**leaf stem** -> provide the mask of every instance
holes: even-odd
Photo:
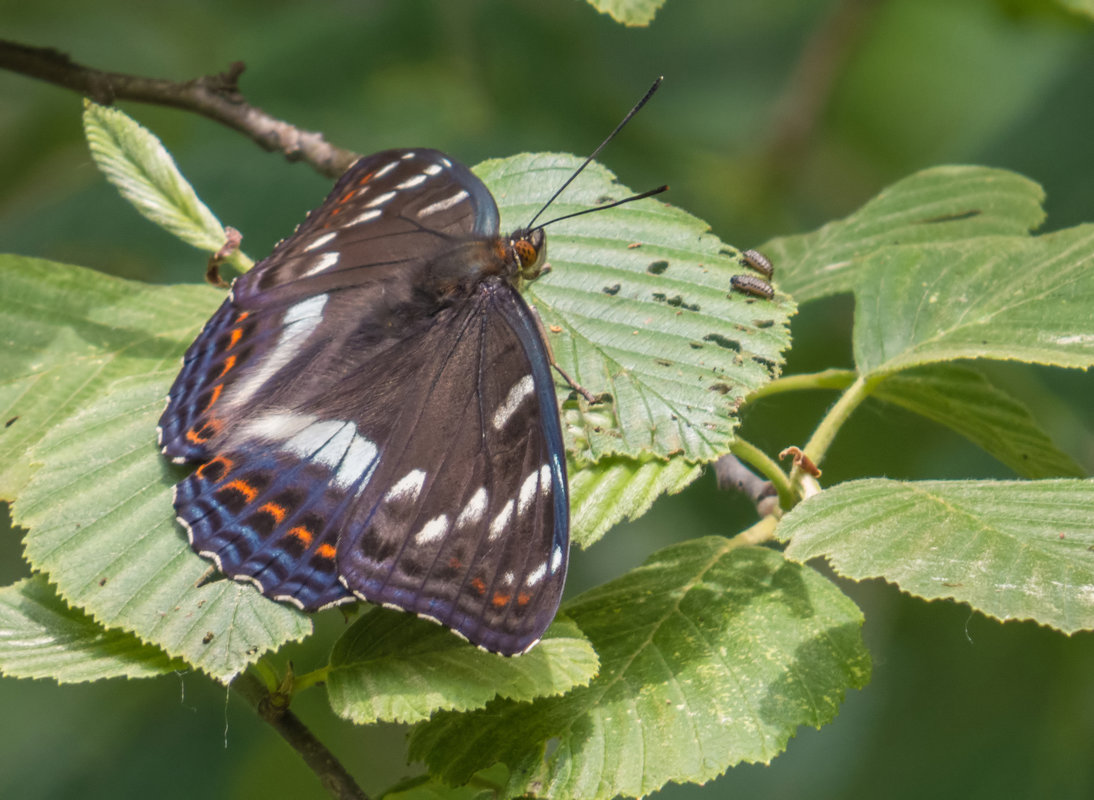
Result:
[[[775,532],[777,521],[774,516],[768,515],[729,540],[734,547],[739,546],[758,545],[775,540]]]
[[[796,503],[797,494],[788,477],[779,464],[754,445],[737,436],[733,442],[730,449],[733,454],[753,467],[772,483],[779,495],[779,504],[782,509],[789,509]]]
[[[844,392],[827,413],[804,448],[804,452],[816,465],[820,464],[837,433],[853,412],[869,395],[866,376],[859,375]],[[791,470],[790,481],[796,487],[801,487],[803,472],[800,466],[796,466]]]
[[[295,677],[294,684],[294,694],[322,683],[326,682],[329,672],[329,665]]]
[[[265,687],[268,692],[273,692],[277,690],[280,680],[276,669],[268,658],[263,657],[254,663],[251,668],[257,677]]]
[[[838,369],[833,368],[814,373],[793,375],[782,377],[769,382],[760,387],[748,396],[748,402],[752,402],[759,398],[784,392],[821,389],[845,389],[853,383],[857,375],[856,370]]]

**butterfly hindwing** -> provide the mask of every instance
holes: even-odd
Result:
[[[561,595],[568,550],[568,504],[561,432],[547,355],[531,312],[510,283],[494,274],[498,251],[496,207],[488,191],[468,170],[434,150],[390,151],[363,159],[343,176],[325,202],[274,253],[233,284],[232,293],[189,349],[160,424],[161,447],[173,460],[202,462],[176,489],[175,508],[197,551],[214,559],[225,575],[253,581],[266,595],[312,610],[359,597],[431,617],[492,652],[519,653],[535,643],[554,615]]]

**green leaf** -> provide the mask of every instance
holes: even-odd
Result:
[[[854,290],[860,283],[863,271],[871,268],[864,259],[876,250],[897,245],[954,243],[986,236],[1020,236],[1039,226],[1045,217],[1042,209],[1043,191],[1036,183],[1009,171],[979,167],[945,166],[926,169],[888,187],[850,216],[827,224],[814,232],[774,240],[761,248],[773,260],[780,285],[800,302]],[[968,243],[974,249],[979,246],[973,241]]]
[[[70,265],[9,255],[0,255],[0,341],[0,498],[13,499],[34,471],[26,451],[66,418],[83,409],[119,377],[177,365],[180,354],[215,305],[218,293],[209,287],[165,287],[129,282]]]
[[[1062,6],[1075,13],[1089,17],[1094,19],[1094,0],[1058,0]]]
[[[710,233],[708,225],[682,211],[650,199],[568,220],[548,230],[548,248],[552,271],[526,288],[543,321],[556,359],[576,381],[595,394],[608,393],[613,400],[589,407],[584,401],[564,403],[563,416],[571,451],[580,462],[592,462],[615,453],[641,459],[648,454],[707,462],[728,451],[736,423],[735,411],[751,391],[778,375],[788,341],[788,321],[795,308],[787,296],[778,293],[774,301],[759,301],[730,291],[730,276],[741,271],[735,252]],[[524,226],[582,161],[570,155],[530,154],[481,164],[475,169],[497,198],[505,230]],[[633,194],[602,167],[592,163],[551,208],[551,214],[562,215]]]
[[[408,722],[423,721],[439,709],[465,710],[480,708],[496,696],[527,701],[542,696],[561,694],[577,685],[587,685],[597,672],[597,656],[576,625],[560,614],[535,649],[519,657],[507,658],[487,653],[460,639],[439,625],[405,614],[378,608],[355,622],[337,642],[332,652],[327,687],[334,712],[361,725],[381,720]]]
[[[740,547],[720,537],[698,538],[660,551],[643,566],[566,604],[565,609],[593,643],[601,659],[600,673],[590,686],[525,704],[495,700],[485,710],[462,714],[443,712],[411,732],[411,758],[425,760],[432,773],[458,785],[492,762],[501,761],[513,770],[505,796],[530,792],[543,797],[604,798],[647,795],[671,781],[704,783],[738,762],[770,762],[802,724],[820,726],[834,717],[847,688],[864,686],[869,674],[869,658],[861,639],[862,614],[835,585],[810,568],[793,565],[768,548]],[[558,744],[545,756],[548,739]]]
[[[156,137],[118,109],[100,106],[85,99],[84,127],[91,154],[97,165],[107,178],[142,215],[175,236],[203,251],[215,253],[225,244],[226,236],[223,226],[198,197],[191,186],[181,174],[171,156]]]
[[[1058,366],[1086,368],[1094,364],[1094,225],[1083,225],[1034,238],[1016,237],[985,237],[949,245],[883,247],[872,256],[857,288],[854,348],[856,364],[862,373],[889,373],[926,363],[967,358],[1011,359]]]
[[[183,662],[171,659],[159,649],[142,643],[133,635],[115,630],[105,630],[85,614],[66,605],[41,575],[0,588],[0,675],[22,678],[51,678],[60,683],[76,683],[116,677],[138,678],[154,676],[185,668]]]
[[[28,529],[25,540],[26,557],[35,568],[47,572],[65,600],[89,613],[101,625],[131,632],[225,683],[265,652],[310,634],[311,621],[295,609],[263,598],[254,587],[222,579],[196,586],[211,565],[190,550],[183,529],[175,523],[171,499],[172,487],[186,472],[170,465],[156,448],[155,427],[174,373],[174,368],[117,381],[83,412],[60,423],[33,449],[31,457],[42,464],[13,507],[14,522]],[[148,366],[163,366],[156,358]]]
[[[702,467],[690,463],[682,459],[673,459],[666,462],[651,460],[642,462],[622,457],[610,457],[584,468],[570,469],[571,542],[585,549],[596,542],[612,527],[622,521],[637,518],[644,514],[661,494],[674,494],[681,491],[702,474]]]
[[[616,21],[628,26],[647,26],[652,20],[666,0],[587,0],[591,5],[602,13],[608,14]]]
[[[856,579],[880,577],[897,584],[902,590],[928,599],[953,598],[1000,620],[1030,619],[1068,633],[1094,629],[1094,480],[1050,480],[1030,482],[958,481],[909,482],[873,479],[842,484],[813,496],[788,513],[776,530],[781,539],[790,541],[786,556],[801,561],[824,555],[840,574]]]
[[[983,374],[967,366],[952,364],[933,364],[888,376],[873,390],[872,397],[903,407],[944,425],[969,439],[1025,478],[1083,477],[1086,473],[1071,457],[1059,450],[1038,424],[1026,407],[990,383]]]

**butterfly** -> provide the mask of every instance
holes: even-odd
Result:
[[[323,204],[267,258],[233,282],[229,295],[188,350],[159,425],[160,447],[171,460],[201,465],[175,487],[174,506],[194,549],[232,578],[251,580],[265,595],[313,611],[360,598],[434,619],[488,651],[515,655],[534,645],[557,611],[566,574],[569,530],[566,462],[550,361],[535,318],[516,287],[539,274],[546,252],[542,227],[500,237],[498,208],[484,184],[466,167],[434,149],[387,150],[361,159],[340,178]]]

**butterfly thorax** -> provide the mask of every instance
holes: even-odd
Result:
[[[518,229],[508,237],[469,240],[447,250],[428,264],[423,284],[441,307],[472,293],[479,284],[490,278],[500,278],[519,290],[524,282],[536,279],[542,273],[546,254],[546,240],[542,228]]]

